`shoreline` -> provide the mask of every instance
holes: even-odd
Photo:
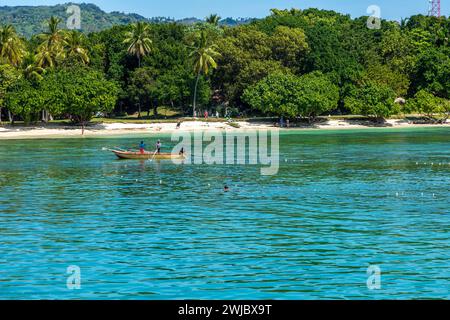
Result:
[[[224,122],[187,121],[182,123],[181,129],[176,129],[176,123],[153,123],[149,124],[127,123],[104,123],[86,127],[83,135],[80,127],[53,125],[26,127],[22,127],[0,126],[0,140],[34,139],[53,138],[79,138],[141,134],[153,134],[164,133],[169,134],[177,131],[181,132],[208,131],[236,131],[259,130],[301,131],[349,130],[352,129],[385,129],[418,128],[434,128],[445,127],[450,128],[450,120],[443,124],[413,124],[404,120],[396,119],[392,120],[388,120],[382,125],[377,125],[362,121],[344,120],[329,120],[325,122],[301,126],[302,127],[281,128],[264,123],[252,123],[245,121],[236,121],[240,128],[235,128]]]

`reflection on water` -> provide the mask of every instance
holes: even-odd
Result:
[[[105,146],[135,145],[137,140],[129,138],[0,141],[0,298],[163,299],[189,298],[238,299],[309,299],[450,298],[450,230],[449,203],[450,167],[450,129],[426,129],[393,131],[291,132],[281,135],[281,165],[279,175],[264,177],[257,166],[176,165],[166,161],[120,161],[100,149]],[[66,288],[66,269],[70,264],[81,267],[81,291],[71,291]],[[366,271],[369,265],[379,265],[382,270],[382,289],[377,291],[368,290]],[[224,182],[231,187],[230,193],[223,193]],[[161,136],[166,145],[170,144],[168,136]]]

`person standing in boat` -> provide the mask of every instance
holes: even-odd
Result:
[[[158,140],[156,146],[156,150],[157,154],[160,154],[161,153],[161,149],[162,145],[160,140]]]
[[[141,141],[139,145],[139,149],[141,154],[144,154],[145,153],[145,149],[146,145],[145,145],[144,141]]]

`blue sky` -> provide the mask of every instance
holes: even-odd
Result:
[[[94,3],[106,11],[117,11],[138,13],[146,17],[163,16],[168,16],[176,18],[195,17],[203,18],[210,13],[217,13],[223,17],[263,17],[268,15],[271,8],[302,8],[315,7],[323,9],[330,9],[344,13],[350,14],[354,17],[366,15],[367,6],[374,5],[378,5],[381,9],[381,14],[382,18],[394,20],[420,13],[425,14],[428,9],[428,0],[125,0],[85,0],[72,2],[85,2]],[[67,2],[69,1],[35,0],[0,0],[0,5],[50,5]],[[442,0],[442,11],[444,15],[450,16],[450,0]]]

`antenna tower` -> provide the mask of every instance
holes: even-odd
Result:
[[[430,0],[429,16],[441,17],[441,1],[439,0]]]

